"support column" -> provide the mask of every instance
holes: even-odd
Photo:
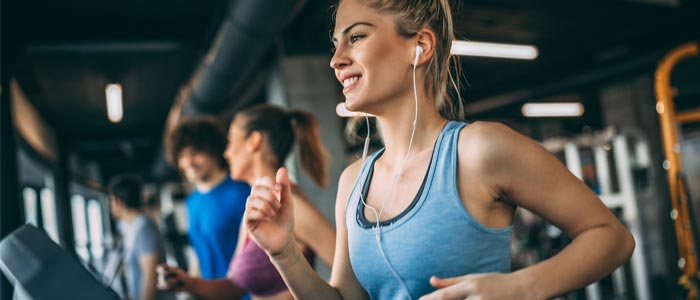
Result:
[[[10,77],[11,71],[9,63],[11,54],[9,48],[5,11],[3,6],[2,15],[2,20],[0,38],[0,238],[4,238],[10,233],[21,225],[21,203],[18,190],[17,161],[17,152],[15,134],[12,121]],[[0,299],[12,299],[13,289],[8,280],[0,273]]]

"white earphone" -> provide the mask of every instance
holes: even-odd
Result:
[[[394,174],[390,191],[387,197],[384,201],[379,211],[374,207],[366,203],[361,190],[359,194],[360,199],[364,205],[374,213],[376,222],[375,233],[375,238],[379,251],[387,266],[397,280],[408,297],[412,300],[413,296],[403,280],[394,267],[388,259],[384,251],[381,240],[381,230],[380,221],[382,213],[388,202],[393,194],[398,178],[403,172],[406,166],[412,146],[416,129],[418,116],[418,100],[416,78],[416,70],[419,59],[424,50],[420,45],[417,45],[415,49],[416,52],[412,67],[413,71],[413,86],[415,105],[415,113],[412,125],[412,130],[408,148],[403,161],[401,168]],[[365,114],[367,129],[367,134],[365,141],[362,158],[363,163],[365,162],[368,150],[370,139],[370,125],[368,115]],[[358,173],[358,179],[359,177],[361,173]]]
[[[416,53],[414,61],[414,66],[417,65],[418,60],[420,56],[423,52],[423,48],[419,45],[417,45],[415,51],[416,49]]]

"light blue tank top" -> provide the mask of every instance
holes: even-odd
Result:
[[[375,161],[383,153],[383,149],[372,154],[363,164],[350,196],[345,215],[348,232],[350,261],[356,277],[372,299],[383,300],[416,299],[435,290],[428,281],[434,275],[443,278],[476,273],[499,272],[509,272],[511,263],[511,242],[512,226],[495,229],[485,227],[472,218],[459,197],[456,181],[458,143],[459,131],[467,124],[451,120],[443,129],[436,142],[429,167],[419,191],[407,209],[394,218],[380,223],[382,247],[389,261],[408,288],[410,295],[406,293],[380,254],[375,236],[376,224],[367,220],[364,214],[364,207],[359,198],[361,191],[366,198]]]

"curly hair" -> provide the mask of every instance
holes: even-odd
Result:
[[[166,141],[167,155],[168,161],[178,170],[178,159],[181,153],[184,149],[189,148],[207,153],[216,158],[220,167],[227,168],[227,163],[223,156],[226,147],[227,141],[225,130],[215,117],[200,116],[196,117],[191,117],[184,120],[171,132]]]

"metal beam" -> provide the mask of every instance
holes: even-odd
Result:
[[[137,52],[141,53],[146,52],[170,52],[179,50],[183,47],[183,43],[174,41],[136,41],[134,42],[98,42],[90,43],[86,42],[66,43],[38,44],[30,45],[26,51],[30,54],[53,54],[92,53]]]
[[[470,115],[482,113],[501,107],[510,105],[530,100],[536,100],[543,97],[548,97],[571,89],[577,87],[615,77],[646,67],[651,68],[662,56],[661,52],[648,55],[604,68],[601,68],[571,76],[561,80],[557,80],[531,88],[515,90],[491,97],[477,100],[465,106],[466,113]]]

